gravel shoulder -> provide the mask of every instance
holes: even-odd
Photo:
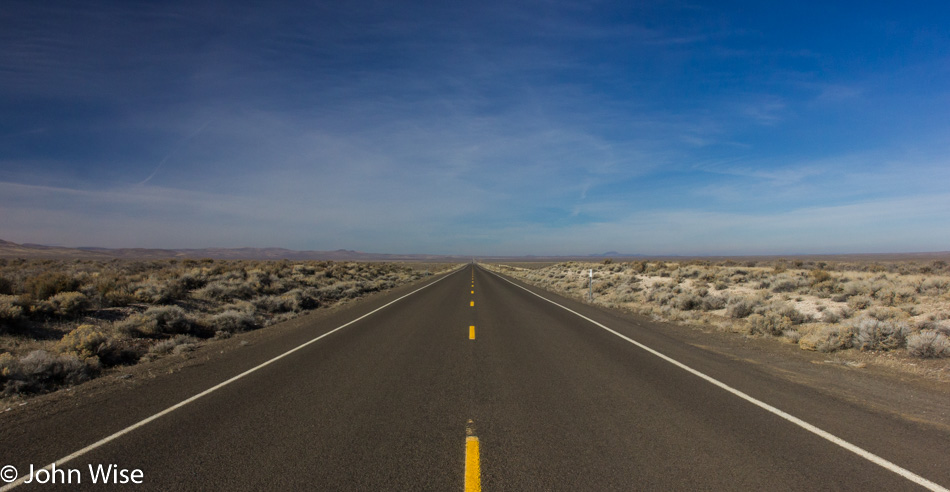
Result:
[[[950,383],[937,380],[927,374],[927,368],[922,368],[917,374],[901,366],[910,363],[926,364],[939,361],[889,361],[881,359],[896,358],[894,354],[847,353],[829,354],[799,350],[797,345],[777,342],[763,337],[743,336],[721,331],[661,322],[663,328],[684,342],[705,350],[753,365],[758,369],[793,382],[811,387],[825,394],[901,418],[937,427],[950,432]],[[620,313],[635,320],[639,315]],[[654,322],[640,318],[641,322]]]

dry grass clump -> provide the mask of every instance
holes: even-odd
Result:
[[[588,293],[588,269],[594,269],[594,303],[628,309],[658,320],[677,321],[692,324],[722,326],[737,333],[773,337],[797,344],[803,349],[827,352],[850,349],[870,352],[901,351],[916,358],[950,357],[950,314],[946,311],[950,298],[950,269],[945,261],[921,262],[831,262],[791,260],[727,262],[692,261],[648,261],[596,263],[569,262],[534,268],[513,268],[501,265],[486,266],[558,293],[586,300]]]
[[[258,329],[311,310],[411,282],[429,274],[451,269],[457,265],[372,263],[312,261],[223,261],[209,260],[113,261],[0,260],[0,353],[5,373],[0,383],[7,394],[49,391],[62,384],[71,384],[96,375],[102,368],[138,362],[139,358],[181,353],[205,339]]]

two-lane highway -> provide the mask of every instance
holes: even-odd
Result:
[[[197,399],[160,413],[185,399],[162,392],[124,392],[100,405],[102,415],[123,415],[107,421],[96,417],[98,409],[78,405],[41,419],[20,421],[15,430],[0,420],[3,464],[42,467],[118,432],[124,433],[76,455],[58,468],[86,470],[89,465],[111,464],[144,471],[143,488],[150,490],[457,490],[480,485],[484,490],[923,490],[914,477],[933,489],[950,484],[950,439],[945,431],[875,413],[766,374],[750,366],[679,342],[645,321],[633,321],[518,284],[472,265],[429,283],[397,291],[315,322],[282,341],[250,347],[246,365],[231,361],[233,372],[215,383],[243,374]],[[202,370],[169,375],[154,383],[184,388],[199,387],[194,378],[226,372],[214,359]],[[796,423],[796,419],[866,453],[866,457]],[[63,435],[64,421],[85,429]],[[781,415],[754,402],[788,413]],[[91,484],[85,471],[82,486]]]

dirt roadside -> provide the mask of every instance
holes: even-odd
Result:
[[[950,382],[938,380],[932,374],[946,363],[939,360],[920,360],[889,353],[867,353],[857,352],[828,354],[800,350],[797,345],[757,336],[744,336],[718,330],[712,327],[705,329],[668,323],[650,322],[660,325],[681,340],[699,348],[739,361],[753,365],[758,369],[778,377],[813,388],[831,397],[840,398],[857,405],[912,421],[934,426],[950,432]],[[917,371],[908,371],[908,364],[916,364]],[[634,318],[638,316],[621,312],[621,316]]]

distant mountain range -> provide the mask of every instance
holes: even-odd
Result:
[[[134,259],[205,258],[237,260],[278,260],[282,259],[295,260],[369,261],[416,261],[423,262],[470,261],[472,257],[415,254],[405,255],[368,253],[342,249],[333,251],[299,251],[281,248],[213,248],[189,249],[125,248],[114,249],[95,247],[81,247],[73,248],[49,246],[36,244],[21,244],[0,240],[0,258],[53,259]]]
[[[0,258],[51,259],[154,259],[187,258],[197,259],[206,258],[228,260],[281,260],[377,261],[450,262],[466,262],[472,260],[472,256],[411,254],[390,254],[370,253],[342,249],[330,251],[301,251],[282,248],[214,248],[188,249],[128,248],[77,247],[73,248],[26,243],[21,244],[0,240]],[[552,261],[581,260],[593,258],[626,258],[643,255],[625,255],[615,252],[582,256],[559,256],[479,257],[481,259],[516,261]]]
[[[473,256],[412,254],[391,254],[369,253],[342,249],[331,251],[300,251],[281,248],[212,248],[190,249],[120,248],[81,247],[71,248],[26,243],[22,245],[0,239],[0,258],[49,259],[94,259],[102,260],[123,259],[138,260],[184,258],[199,259],[206,258],[226,260],[299,260],[350,261],[467,262],[472,260]],[[756,256],[693,256],[625,254],[610,251],[605,253],[571,256],[477,256],[477,260],[496,262],[531,262],[598,261],[609,258],[621,261],[634,259],[669,260],[703,259],[712,261],[725,260],[751,260],[764,261],[781,258],[791,259],[795,258],[822,261],[898,261],[905,260],[926,261],[939,259],[950,262],[950,252],[916,253],[784,255]]]

